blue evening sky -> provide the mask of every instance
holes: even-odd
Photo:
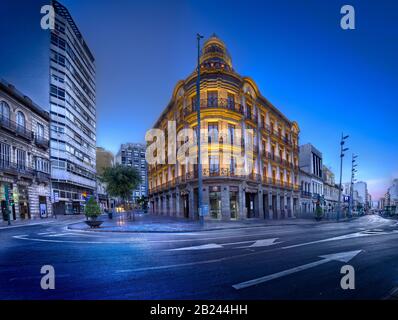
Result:
[[[143,142],[145,133],[153,124],[168,102],[175,84],[194,70],[196,58],[195,36],[198,31],[207,38],[214,32],[225,42],[232,56],[233,66],[238,73],[252,77],[264,95],[290,119],[297,121],[301,129],[300,143],[312,142],[323,154],[324,164],[330,166],[338,178],[339,164],[339,141],[342,131],[350,136],[347,144],[350,149],[344,165],[344,182],[349,180],[351,151],[359,154],[359,167],[358,180],[368,181],[369,190],[375,199],[383,195],[392,178],[398,176],[398,132],[397,128],[398,74],[398,1],[373,1],[296,0],[260,1],[203,1],[171,0],[147,1],[63,0],[70,11],[96,58],[97,74],[97,107],[98,111],[97,144],[115,152],[123,142]],[[0,54],[0,77],[9,81],[44,107],[48,109],[48,33],[40,29],[40,5],[47,2],[42,0],[20,1],[2,0],[0,26],[1,43]],[[340,7],[345,4],[352,4],[356,11],[356,30],[341,30],[340,25]]]

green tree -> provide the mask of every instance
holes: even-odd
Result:
[[[137,169],[119,164],[118,165],[111,167],[105,169],[100,179],[106,184],[106,188],[109,195],[113,197],[117,197],[121,198],[124,202],[131,198],[133,190],[141,183],[141,178],[139,173]],[[134,221],[134,214],[133,219]]]
[[[323,210],[321,206],[319,205],[317,205],[315,211],[315,217],[319,219],[321,219],[323,216]]]
[[[99,204],[96,201],[94,197],[90,197],[85,206],[85,214],[87,218],[92,218],[90,219],[94,220],[99,216],[101,215],[101,212]]]

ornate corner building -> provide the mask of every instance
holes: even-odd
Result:
[[[204,131],[208,134],[204,137],[210,144],[206,148],[208,159],[202,162],[202,175],[203,179],[202,198],[203,204],[208,206],[208,214],[205,219],[219,219],[223,220],[255,218],[275,219],[293,217],[299,209],[299,150],[298,146],[299,128],[297,122],[291,121],[266,99],[261,94],[255,82],[250,77],[243,77],[234,71],[231,58],[224,43],[214,35],[205,42],[201,53],[200,62],[201,77],[200,90],[201,138]],[[148,174],[150,211],[155,214],[182,217],[193,219],[198,219],[198,166],[185,161],[177,161],[176,164],[161,164],[149,165]],[[153,127],[167,131],[169,121],[176,121],[176,129],[177,133],[184,129],[197,127],[196,71],[176,85],[170,102]],[[237,131],[243,132],[252,131],[252,146],[250,150],[245,150],[245,154],[250,151],[253,162],[250,171],[242,175],[239,171],[233,155],[227,164],[223,158],[225,154],[230,153],[234,145],[226,142],[223,132],[228,132],[230,143]],[[241,140],[238,144],[245,145]]]

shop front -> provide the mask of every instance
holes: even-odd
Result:
[[[8,221],[9,217],[12,220],[16,220],[16,214],[14,198],[13,189],[13,184],[10,182],[1,181],[3,182],[0,182],[0,201],[1,215],[1,219],[4,221]]]

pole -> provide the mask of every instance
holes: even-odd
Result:
[[[342,135],[340,145],[340,177],[339,186],[338,201],[337,220],[338,222],[340,217],[341,211],[341,197],[342,179],[342,170],[343,162],[344,152],[348,150],[348,148],[343,148],[345,141],[349,136],[344,136],[343,132]]]
[[[352,156],[352,163],[351,174],[350,191],[350,197],[349,210],[349,214],[351,218],[352,216],[353,198],[353,194],[354,172],[354,153]]]
[[[200,102],[200,39],[204,37],[198,33],[197,36],[197,77],[196,90],[196,94],[197,102],[196,100],[197,116],[197,148],[198,154],[197,158],[198,164],[197,169],[198,167],[198,211],[200,224],[203,225],[204,219],[202,209],[202,173],[201,150],[200,146],[201,140],[201,125]]]

